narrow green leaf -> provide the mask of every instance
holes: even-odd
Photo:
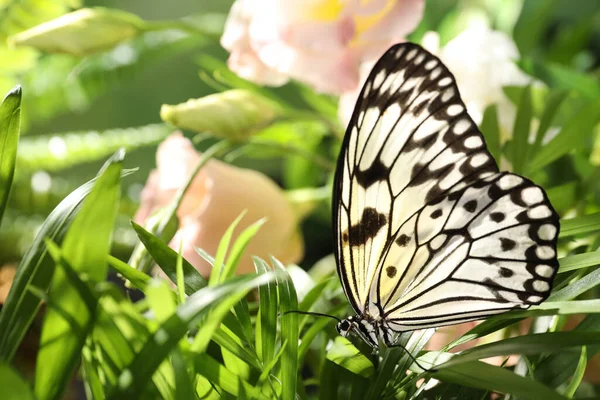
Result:
[[[571,300],[600,284],[600,269],[596,269],[575,282],[568,285],[562,289],[556,292],[553,292],[549,298],[548,297],[548,301],[556,301]]]
[[[34,400],[35,398],[28,385],[20,375],[9,365],[4,363],[0,363],[0,386],[2,389],[2,398],[6,400]]]
[[[571,271],[583,268],[595,266],[600,264],[600,251],[591,252],[564,257],[558,260],[560,265],[558,273],[562,273]]]
[[[467,363],[455,365],[447,368],[439,368],[437,372],[433,374],[433,378],[446,382],[450,382],[470,387],[478,388],[486,390],[512,394],[519,398],[536,400],[540,399],[551,400],[564,400],[564,397],[546,386],[536,381],[517,375],[509,370],[504,368],[493,366],[483,362],[477,361],[472,361]]]
[[[147,231],[141,226],[132,221],[131,223],[139,238],[154,260],[166,275],[173,283],[177,282],[176,262],[177,264],[178,253],[173,250],[161,240]],[[188,296],[207,286],[207,282],[193,266],[186,260],[182,258],[182,265],[184,274],[185,288],[185,292]]]
[[[547,100],[536,132],[535,141],[532,147],[530,156],[534,157],[542,146],[545,135],[557,113],[557,111],[562,103],[566,98],[568,94],[568,91],[555,91],[550,94]]]
[[[225,232],[222,237],[219,243],[216,254],[211,275],[209,279],[209,285],[212,286],[219,282],[222,282],[226,279],[222,278],[224,267],[225,269],[224,263],[227,251],[229,247],[235,229],[239,223],[246,213],[244,210],[231,224]]]
[[[446,346],[447,349],[451,349],[459,345],[467,342],[487,335],[500,330],[517,323],[524,318],[518,318],[496,319],[488,319],[477,325],[473,328],[464,334],[459,338],[455,340]]]
[[[234,278],[223,284],[211,287],[206,287],[188,297],[185,303],[178,306],[177,311],[161,325],[135,356],[129,366],[123,369],[119,375],[118,385],[109,396],[110,399],[126,399],[130,398],[143,389],[158,367],[187,332],[201,321],[192,350],[201,354],[206,348],[213,334],[231,307],[244,297],[254,288],[276,278],[276,274],[264,274],[260,276],[247,275]]]
[[[583,378],[585,371],[588,359],[587,358],[587,350],[586,346],[582,346],[581,353],[579,361],[572,379],[565,391],[565,396],[568,398],[573,398]]]
[[[41,333],[40,348],[38,355],[35,382],[35,394],[40,399],[54,399],[61,396],[76,366],[85,337],[81,337],[73,330],[72,320],[85,331],[90,329],[96,316],[86,306],[84,300],[63,267],[55,270],[50,287],[49,300],[61,309],[60,313],[54,308],[48,308]],[[114,223],[117,214],[120,189],[122,163],[124,152],[120,151],[116,153],[98,178],[66,235],[62,247],[62,256],[67,264],[79,275],[85,275],[90,282],[96,283],[104,280],[107,272],[107,260]]]
[[[552,387],[558,387],[564,384],[575,372],[580,356],[573,352],[562,352],[551,354],[545,358],[543,363],[539,364],[535,371],[536,380]],[[590,332],[597,333],[600,329],[600,314],[593,314],[585,317],[583,321],[578,324],[571,332]],[[600,346],[587,346],[587,357],[590,359],[600,351]]]
[[[250,398],[257,399],[267,399],[269,398],[260,393],[258,389],[252,386],[247,382],[242,380],[236,375],[229,371],[226,367],[219,363],[207,354],[203,353],[199,353],[195,355],[194,364],[196,372],[220,387],[228,393],[234,396],[239,396],[239,385],[242,385],[246,393],[250,394]]]
[[[600,98],[585,107],[569,120],[564,125],[559,134],[548,143],[540,149],[538,153],[531,161],[528,166],[528,171],[534,172],[549,164],[557,159],[573,150],[586,146],[586,139],[592,136],[594,126],[600,121]]]
[[[277,287],[275,283],[267,283],[259,288],[259,309],[256,327],[256,347],[258,355],[264,364],[268,364],[273,359],[275,352],[277,328],[277,312],[278,308]],[[253,259],[257,274],[264,274],[270,271],[268,265],[261,258],[253,257]]]
[[[146,285],[148,284],[151,279],[151,277],[144,273],[133,268],[124,262],[117,258],[109,255],[107,260],[110,267],[112,267],[116,271],[128,281],[132,283],[132,285],[141,290],[145,289]]]
[[[195,390],[190,376],[188,372],[187,364],[185,359],[179,350],[175,349],[171,354],[171,361],[175,377],[175,399],[187,399],[191,400],[196,399]]]
[[[242,231],[234,243],[224,268],[220,276],[220,280],[221,282],[233,276],[245,250],[251,240],[257,233],[261,226],[267,221],[264,218],[252,224]]]
[[[519,104],[512,134],[512,155],[511,159],[513,172],[518,173],[522,173],[524,169],[528,158],[529,146],[528,140],[531,127],[532,112],[531,87],[528,86],[523,92]]]
[[[437,367],[441,369],[473,361],[496,356],[516,354],[535,354],[559,352],[570,347],[600,344],[600,335],[593,332],[550,332],[509,338],[495,342],[481,345],[463,351],[447,362]]]
[[[501,152],[500,143],[500,131],[497,113],[497,105],[491,105],[485,109],[482,121],[480,125],[480,129],[484,137],[488,149],[498,164],[500,161]]]
[[[280,311],[281,315],[280,320],[281,340],[289,344],[286,348],[281,358],[279,379],[281,380],[282,390],[281,398],[284,400],[296,400],[298,369],[298,345],[299,335],[298,314],[294,313],[290,313],[286,314],[287,311],[298,310],[298,302],[295,288],[291,279],[285,270],[284,266],[272,257],[272,261],[277,270],[284,271],[286,278],[278,279],[277,283],[280,305]]]
[[[403,350],[399,348],[387,348],[382,351],[383,355],[382,359],[378,366],[376,373],[369,387],[367,394],[366,399],[371,400],[381,399],[388,384],[394,377],[397,365],[403,354]],[[397,341],[404,346],[405,346],[413,332],[400,334]]]
[[[15,86],[5,97],[0,105],[0,226],[7,203],[13,179],[20,131],[21,86]]]
[[[183,267],[182,262],[183,258],[181,254],[182,248],[182,243],[180,242],[179,250],[177,254],[176,271],[176,275],[177,279],[176,281],[177,291],[179,299],[180,304],[185,301],[185,287]]]
[[[176,297],[172,290],[164,280],[160,279],[152,279],[146,288],[145,293],[147,303],[150,309],[153,313],[154,319],[157,324],[162,324],[174,313],[177,307]]]
[[[259,362],[256,354],[252,352],[252,350],[242,345],[242,341],[240,337],[223,324],[220,328],[215,331],[212,338],[213,341],[224,349],[235,356],[242,361],[260,370],[261,366]]]
[[[326,358],[331,361],[340,366],[355,374],[367,377],[373,376],[375,368],[372,362],[365,356],[348,340],[338,335],[334,340],[333,344],[327,352]]]
[[[600,213],[596,213],[587,215],[571,218],[572,219],[560,220],[561,228],[559,233],[559,237],[562,238],[574,236],[586,233],[595,232],[600,231]]]

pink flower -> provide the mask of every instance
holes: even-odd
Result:
[[[282,191],[270,178],[256,171],[234,167],[217,160],[210,160],[194,179],[178,210],[179,228],[170,243],[171,247],[177,250],[182,241],[182,255],[206,277],[210,274],[211,266],[196,253],[195,248],[201,248],[214,256],[220,240],[228,227],[241,212],[248,210],[234,232],[234,241],[242,230],[263,217],[268,219],[250,243],[238,269],[241,274],[254,271],[251,255],[255,255],[265,258],[272,254],[284,264],[298,262],[303,256],[303,242],[298,230],[297,218]],[[141,197],[141,205],[134,219],[138,223],[142,223],[156,210],[167,205],[178,189],[184,185],[200,157],[188,139],[184,138],[179,131],[171,135],[159,146],[156,157],[157,161],[157,169],[151,172]]]
[[[230,52],[229,67],[239,75],[255,82],[268,85],[281,85],[291,78],[307,83],[319,91],[336,94],[355,89],[359,83],[359,67],[363,61],[376,58],[391,45],[400,41],[418,25],[423,13],[424,1],[417,0],[236,0],[228,17],[221,43]]]

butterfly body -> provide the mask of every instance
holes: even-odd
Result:
[[[558,267],[556,248],[559,226],[558,217],[543,190],[528,179],[508,172],[500,172],[493,158],[487,150],[483,136],[467,113],[452,75],[440,60],[415,44],[405,43],[391,47],[375,65],[360,94],[342,146],[335,177],[333,199],[337,270],[344,290],[356,314],[338,324],[338,331],[343,335],[353,332],[375,348],[380,341],[391,346],[396,333],[481,319],[491,315],[540,303],[548,297]]]

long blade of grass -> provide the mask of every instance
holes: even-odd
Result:
[[[558,352],[565,349],[577,346],[594,345],[600,345],[600,335],[593,332],[551,332],[515,337],[506,339],[496,342],[481,345],[463,351],[447,362],[437,367],[441,369],[472,361],[496,356],[516,354],[534,354]]]
[[[195,357],[194,361],[195,371],[207,379],[220,387],[228,393],[236,397],[240,395],[240,385],[242,386],[244,391],[254,399],[263,399],[267,400],[269,398],[264,395],[256,388],[252,386],[247,382],[241,379],[207,354],[203,353],[198,353]]]
[[[548,300],[549,301],[560,301],[569,300],[573,299],[578,296],[600,284],[600,269],[596,269],[575,282],[568,285],[562,289],[556,292],[552,293]]]
[[[561,104],[566,98],[568,94],[568,91],[554,91],[549,96],[546,102],[544,109],[540,118],[540,122],[536,134],[534,143],[531,149],[531,157],[535,156],[541,147],[546,133],[550,126]]]
[[[2,395],[5,400],[36,400],[28,385],[22,377],[9,365],[4,363],[0,363],[0,386],[2,389]]]
[[[364,355],[348,340],[338,335],[334,340],[333,345],[328,349],[326,357],[327,359],[340,366],[357,375],[368,377],[372,376],[375,372],[375,368],[372,362]]]
[[[565,390],[565,396],[568,398],[574,398],[575,393],[582,381],[585,371],[588,359],[587,358],[587,346],[582,346],[581,353],[579,361],[572,379],[569,384]]]
[[[585,107],[569,120],[565,124],[558,135],[541,149],[528,165],[528,172],[534,172],[549,164],[564,155],[571,151],[585,146],[586,140],[593,132],[593,127],[597,124],[600,119],[600,98]]]
[[[259,309],[256,327],[256,347],[257,353],[263,363],[268,364],[274,358],[276,344],[277,324],[277,312],[278,308],[277,287],[275,283],[267,283],[259,288]],[[271,270],[264,261],[254,256],[253,259],[257,274],[265,274]]]
[[[157,264],[171,281],[176,284],[177,282],[177,276],[176,265],[178,257],[178,253],[172,249],[160,239],[146,230],[146,229],[132,221],[131,223],[139,238],[149,253]],[[207,285],[206,281],[194,267],[186,260],[182,258],[182,267],[184,275],[185,289],[185,294],[189,296]]]
[[[586,253],[569,256],[559,259],[559,263],[560,265],[558,273],[562,273],[571,271],[583,268],[591,267],[600,264],[600,251],[595,251]]]
[[[10,361],[22,340],[36,313],[40,304],[40,298],[33,293],[29,288],[36,288],[43,291],[47,290],[54,271],[54,263],[48,253],[45,241],[46,237],[60,245],[68,228],[79,211],[84,200],[94,185],[96,178],[81,186],[66,197],[49,215],[39,230],[33,242],[22,258],[13,281],[11,289],[0,314],[0,332],[4,332],[0,337],[0,360]],[[124,172],[123,176],[127,175],[131,172]]]
[[[489,151],[497,162],[499,163],[501,154],[500,141],[500,131],[497,113],[497,105],[491,105],[485,109],[482,121],[480,125],[480,130],[484,136],[487,147]]]
[[[7,203],[13,179],[20,131],[20,116],[21,94],[21,87],[16,85],[5,97],[0,105],[0,226]]]
[[[35,380],[35,394],[40,399],[51,399],[58,398],[65,388],[77,364],[84,339],[73,330],[72,320],[86,331],[90,329],[95,317],[93,310],[87,307],[84,299],[67,275],[64,269],[58,268],[54,273],[50,287],[49,299],[63,311],[59,312],[54,308],[49,308],[42,328]],[[125,153],[121,151],[115,154],[98,179],[66,234],[62,247],[62,256],[78,275],[85,275],[93,284],[105,280],[108,266],[106,262],[110,247],[112,233],[117,214],[120,189],[122,161]]]
[[[525,168],[529,151],[529,144],[528,140],[531,124],[532,112],[531,88],[529,85],[523,92],[519,104],[513,129],[512,144],[512,155],[511,159],[513,172],[518,173],[522,173]]]
[[[565,220],[561,220],[561,228],[559,233],[559,237],[562,238],[574,236],[586,233],[595,232],[600,231],[600,213],[593,213],[595,214],[586,215]]]
[[[284,400],[296,400],[298,372],[298,353],[299,327],[298,314],[294,313],[290,313],[286,314],[286,312],[298,309],[298,301],[295,288],[291,279],[280,262],[273,258],[272,261],[277,270],[284,272],[285,278],[278,279],[277,283],[280,305],[280,312],[281,340],[288,343],[284,352],[281,358],[279,378],[281,379],[282,391],[281,398]]]
[[[223,284],[212,287],[206,287],[188,297],[185,303],[179,306],[176,312],[161,325],[135,356],[131,363],[121,371],[118,381],[118,385],[108,397],[112,399],[126,399],[130,398],[143,389],[158,367],[186,333],[189,329],[194,328],[199,321],[203,322],[198,330],[192,350],[201,354],[206,348],[214,332],[230,309],[235,304],[257,286],[261,285],[275,278],[276,274],[265,274],[260,276],[247,275],[234,278]]]
[[[244,210],[231,224],[227,229],[223,235],[219,243],[216,254],[211,275],[208,283],[211,287],[216,284],[225,280],[224,276],[224,265],[226,254],[230,244],[235,229],[239,223],[246,213]]]
[[[542,398],[546,400],[564,400],[564,397],[546,386],[534,380],[520,376],[507,369],[490,365],[479,361],[472,361],[467,363],[455,365],[448,368],[441,368],[434,374],[434,378],[446,382],[450,382],[466,386],[492,391],[512,394],[519,398],[536,400]]]

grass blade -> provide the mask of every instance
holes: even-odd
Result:
[[[577,389],[581,383],[584,375],[587,363],[587,350],[586,346],[582,346],[580,358],[573,377],[571,381],[565,391],[565,396],[568,398],[573,398]]]
[[[600,251],[595,251],[586,253],[569,256],[559,259],[559,263],[560,265],[558,273],[562,273],[593,266],[600,264]]]
[[[160,239],[146,230],[146,229],[132,221],[131,223],[139,238],[149,253],[157,264],[171,281],[176,284],[177,282],[177,276],[176,265],[178,257],[178,253],[172,249]],[[184,275],[185,289],[185,294],[190,295],[207,286],[207,282],[193,266],[186,260],[182,258],[182,266]]]
[[[338,335],[334,340],[333,345],[327,352],[326,358],[336,364],[355,374],[368,378],[374,374],[375,368],[372,362],[365,356],[348,340]]]
[[[55,270],[50,287],[49,300],[63,311],[59,312],[54,308],[48,308],[42,329],[37,364],[35,382],[35,394],[40,399],[54,399],[59,397],[65,388],[77,364],[85,336],[81,337],[73,330],[72,321],[86,331],[90,329],[95,317],[94,313],[95,305],[86,305],[85,300],[69,278],[65,269],[60,268]],[[125,153],[121,151],[116,153],[97,180],[66,235],[62,247],[62,255],[66,265],[70,265],[77,275],[86,275],[90,282],[97,283],[105,279],[108,267],[106,261],[110,249],[112,232],[116,218],[120,189],[122,161]]]
[[[273,258],[272,261],[277,270],[285,271],[285,278],[277,279],[277,285],[280,303],[280,309],[281,341],[289,343],[284,352],[281,358],[280,369],[280,377],[282,388],[281,400],[295,400],[297,391],[298,355],[299,325],[298,314],[294,313],[290,313],[286,314],[287,311],[298,310],[298,302],[295,288],[291,279],[280,262]]]
[[[226,283],[212,287],[206,287],[188,297],[185,303],[179,306],[174,314],[165,321],[147,341],[128,366],[121,371],[118,380],[119,384],[108,397],[112,399],[129,399],[142,391],[158,367],[187,332],[202,319],[202,324],[198,330],[192,350],[201,354],[206,348],[214,332],[230,309],[235,304],[257,286],[261,285],[275,278],[275,274],[265,274],[260,276],[248,275],[234,278]]]
[[[593,134],[593,128],[600,119],[600,98],[585,107],[569,120],[565,124],[558,135],[542,148],[531,161],[528,166],[528,172],[534,172],[556,160],[571,151],[580,148],[586,144],[586,139]]]
[[[571,218],[572,219],[560,220],[561,228],[559,233],[559,237],[562,238],[569,237],[592,232],[600,231],[600,213],[595,213],[593,214],[587,215]]]
[[[501,152],[500,143],[500,131],[497,113],[497,105],[491,105],[485,109],[482,121],[480,125],[480,129],[484,137],[488,149],[498,164],[500,161]]]
[[[0,226],[8,200],[14,174],[20,130],[21,87],[16,85],[5,97],[0,105]]]
[[[558,91],[550,93],[540,119],[540,123],[536,132],[535,140],[531,150],[531,156],[535,156],[542,146],[544,137],[552,122],[560,106],[566,98],[568,94],[568,91]]]
[[[531,124],[532,112],[531,88],[529,85],[523,92],[519,104],[513,129],[512,142],[512,155],[511,159],[513,172],[521,174],[525,168],[528,156],[529,149],[529,145],[528,141]]]
[[[278,308],[277,287],[275,283],[267,283],[259,288],[259,309],[256,327],[256,349],[261,361],[266,365],[274,358],[275,351],[277,328],[277,312]],[[253,257],[255,267],[258,274],[264,274],[271,270],[264,261],[257,257]]]
[[[10,366],[4,363],[0,363],[0,386],[2,389],[2,395],[5,400],[36,400],[28,385],[18,373]]]
[[[235,229],[239,223],[246,213],[244,210],[232,223],[225,232],[220,240],[219,244],[213,265],[212,273],[209,279],[209,285],[212,286],[219,282],[224,281],[223,274],[225,257]]]
[[[600,269],[596,269],[575,282],[571,284],[556,292],[552,293],[548,300],[549,301],[560,301],[569,300],[573,299],[596,286],[600,283]]]

